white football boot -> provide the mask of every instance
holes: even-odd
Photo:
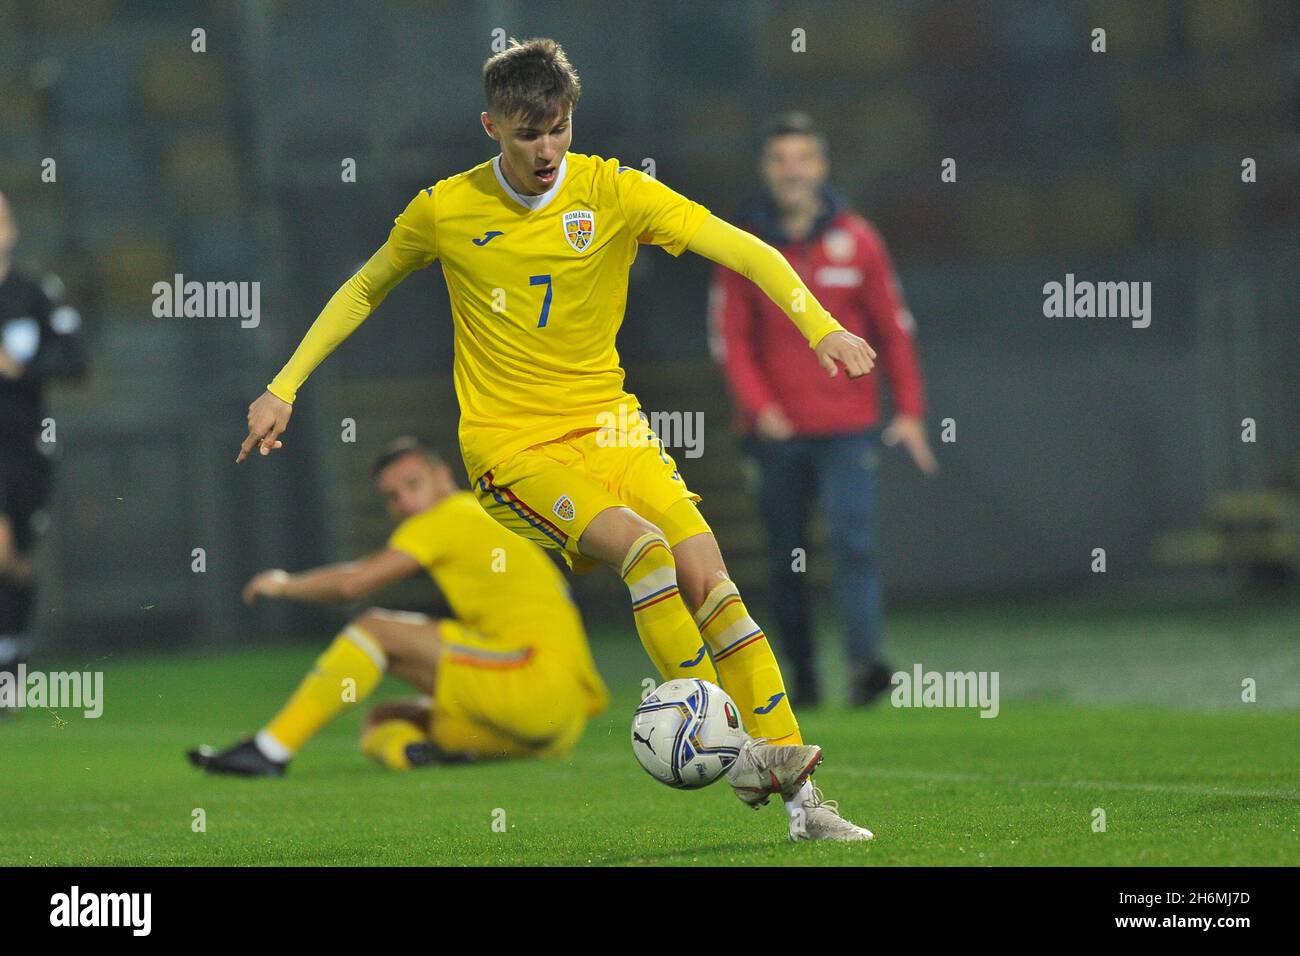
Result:
[[[821,748],[813,745],[770,745],[765,738],[748,738],[741,747],[740,754],[726,773],[727,780],[740,800],[755,809],[765,805],[772,794],[794,796],[823,758]]]
[[[841,816],[836,801],[823,801],[821,791],[810,785],[802,804],[789,810],[789,834],[791,841],[810,840],[864,841],[873,839],[874,835],[870,830],[855,825]]]

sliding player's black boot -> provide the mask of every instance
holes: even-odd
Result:
[[[272,760],[261,752],[252,739],[246,739],[222,751],[218,752],[206,744],[186,753],[192,764],[211,773],[251,776],[279,777],[284,775],[289,763]]]
[[[461,753],[450,753],[444,750],[431,740],[426,739],[409,744],[405,748],[405,754],[412,768],[417,768],[438,765],[460,764],[473,762],[474,756]]]

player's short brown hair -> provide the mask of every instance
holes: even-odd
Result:
[[[372,467],[372,477],[376,478],[391,464],[408,454],[414,454],[422,457],[432,465],[446,465],[445,460],[439,453],[419,438],[412,436],[401,436],[387,443],[374,460]]]
[[[496,121],[517,116],[530,125],[539,126],[557,116],[565,116],[576,107],[581,91],[580,80],[559,44],[548,38],[536,38],[521,42],[510,38],[508,47],[487,60],[484,66],[484,83],[488,111]]]
[[[789,135],[802,135],[812,137],[824,155],[828,153],[828,144],[824,134],[809,114],[799,111],[791,111],[779,114],[773,118],[764,129],[761,139],[760,148],[765,149],[773,139]]]

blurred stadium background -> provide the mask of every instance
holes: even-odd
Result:
[[[915,317],[941,476],[924,482],[900,451],[885,458],[880,538],[889,604],[922,637],[936,609],[977,601],[1096,601],[1087,607],[1224,598],[1248,620],[1256,607],[1272,607],[1269,644],[1290,660],[1276,637],[1297,621],[1294,585],[1300,557],[1300,397],[1295,370],[1300,295],[1297,7],[1282,0],[1091,2],[688,3],[170,2],[0,0],[0,182],[24,230],[15,265],[62,276],[89,325],[91,370],[85,383],[52,390],[60,472],[41,555],[40,657],[258,643],[332,633],[344,612],[239,603],[239,586],[263,567],[306,568],[379,546],[389,526],[368,481],[372,453],[392,435],[414,430],[454,451],[450,312],[438,269],[412,276],[313,378],[299,401],[283,454],[234,466],[247,406],[277,371],[328,296],[384,238],[392,219],[417,189],[493,155],[477,121],[492,30],[559,39],[585,81],[572,148],[637,164],[652,157],[662,180],[727,217],[757,188],[753,150],[764,119],[779,109],[806,109],[830,134],[833,181],[885,236]],[[724,380],[710,361],[705,320],[709,264],[648,249],[637,260],[620,346],[633,389],[649,409],[705,411],[705,456],[681,462],[744,589],[761,595],[760,539],[730,424]],[[1041,287],[1064,276],[1152,282],[1153,322],[1143,330],[1122,319],[1044,319]],[[262,322],[152,317],[152,286],[178,273],[197,281],[261,281]],[[632,634],[621,582],[603,573],[577,582],[590,620]],[[437,597],[416,583],[380,603],[424,608]],[[981,633],[993,641],[1015,629],[1014,616],[988,618]],[[808,30],[808,54],[790,54],[791,28]],[[58,183],[39,181],[42,158],[57,157]],[[1087,36],[1104,26],[1109,53],[1090,53]],[[1107,549],[1108,573],[1090,573],[1092,548]],[[958,182],[940,183],[942,158],[957,158]],[[937,441],[942,418],[956,420],[956,443]],[[356,444],[340,441],[342,418],[357,420]],[[1258,182],[1241,182],[1242,158],[1257,161]],[[1244,417],[1258,422],[1258,442],[1240,440]],[[194,28],[206,30],[207,53],[189,51]],[[357,160],[357,182],[341,182],[343,159]],[[190,570],[195,547],[206,549],[207,572]],[[1160,647],[1177,654],[1176,628]]]

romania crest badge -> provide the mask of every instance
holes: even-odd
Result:
[[[566,240],[575,251],[583,252],[590,246],[594,236],[594,215],[591,211],[582,209],[565,212],[562,220]]]
[[[563,494],[555,503],[553,507],[553,512],[561,519],[567,521],[571,521],[575,518],[576,510],[574,504],[569,496]]]

